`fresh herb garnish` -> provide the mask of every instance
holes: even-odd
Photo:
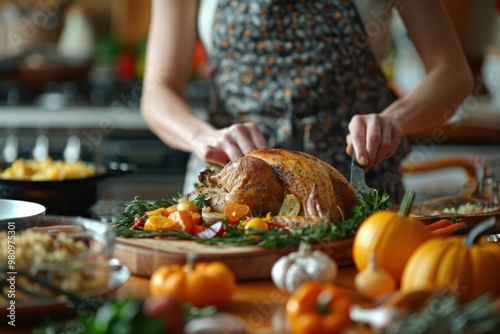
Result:
[[[500,329],[500,313],[496,305],[497,301],[491,293],[485,293],[464,304],[460,304],[458,298],[460,295],[452,291],[442,290],[438,290],[426,303],[418,312],[413,312],[399,319],[391,324],[384,333],[388,334],[405,333],[477,333],[488,334],[499,333]]]
[[[70,332],[74,334],[100,334],[115,333],[130,334],[137,333],[160,334],[165,332],[163,320],[146,316],[143,312],[143,301],[135,298],[121,298],[117,297],[108,300],[96,310],[79,309],[79,314],[75,318],[60,322],[51,320],[47,318],[45,323],[33,331],[34,334],[61,334]],[[183,319],[186,323],[194,319],[211,315],[219,312],[215,306],[210,306],[202,308],[195,307],[189,303],[182,303]]]
[[[205,205],[206,198],[202,195],[200,193],[193,201],[193,202],[196,206],[199,212],[200,210],[200,213]]]
[[[312,244],[322,242],[338,240],[353,237],[361,223],[374,212],[391,208],[395,204],[389,200],[389,196],[385,191],[381,193],[376,190],[372,190],[359,196],[359,205],[355,206],[349,218],[342,217],[341,221],[336,224],[326,221],[314,226],[298,230],[291,231],[272,225],[268,231],[254,230],[247,231],[247,233],[236,225],[228,225],[223,236],[216,236],[208,239],[204,239],[180,230],[162,231],[129,230],[136,217],[145,217],[145,212],[177,203],[178,199],[157,201],[152,203],[141,201],[137,198],[126,206],[125,212],[117,217],[115,228],[117,236],[127,238],[148,238],[161,236],[192,240],[203,244],[220,245],[257,245],[266,248],[282,248],[300,245],[301,240]],[[197,207],[206,200],[200,195],[195,201]],[[252,212],[254,216],[260,213]],[[256,234],[260,238],[255,238]]]

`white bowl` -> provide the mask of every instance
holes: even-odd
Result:
[[[18,231],[37,226],[40,222],[46,211],[45,206],[37,203],[25,201],[8,199],[0,199],[0,230],[13,230]]]

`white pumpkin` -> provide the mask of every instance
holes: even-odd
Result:
[[[271,272],[271,276],[274,283],[279,290],[292,294],[302,283],[311,280],[326,282],[331,282],[337,277],[338,271],[337,263],[325,253],[319,250],[312,250],[312,246],[306,243],[301,243],[297,252],[293,252],[280,258],[273,266]]]

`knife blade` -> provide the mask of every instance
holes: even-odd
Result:
[[[365,193],[369,193],[372,189],[366,184],[365,177],[365,172],[363,168],[359,166],[356,160],[356,155],[354,150],[353,150],[351,158],[350,182],[353,187],[358,195]]]

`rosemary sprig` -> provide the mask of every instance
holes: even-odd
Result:
[[[160,236],[192,240],[200,243],[214,245],[257,245],[266,248],[281,248],[298,246],[302,240],[312,244],[321,242],[338,240],[353,237],[361,223],[371,214],[376,211],[388,209],[394,205],[385,191],[381,193],[374,190],[359,196],[359,205],[355,206],[349,218],[343,218],[336,224],[327,221],[312,227],[291,231],[273,226],[268,231],[252,230],[246,232],[236,225],[229,225],[224,235],[206,239],[200,238],[180,230],[166,231],[129,230],[136,217],[146,217],[144,212],[175,204],[178,199],[156,201],[152,203],[141,201],[137,198],[126,206],[125,212],[117,217],[117,222],[114,227],[118,237],[133,238],[150,238]],[[199,197],[197,206],[206,199]],[[260,213],[252,212],[253,216]]]
[[[117,220],[113,227],[115,231],[126,229],[128,230],[134,222],[135,218],[140,217],[145,217],[145,212],[152,210],[177,204],[179,199],[179,192],[174,192],[174,196],[170,199],[162,199],[152,202],[145,201],[141,200],[136,196],[131,203],[121,203],[120,206],[125,206],[124,212],[117,216]]]
[[[117,233],[119,237],[128,238],[147,238],[160,237],[158,236],[173,238],[190,240],[195,238],[195,236],[191,234],[181,230],[176,229],[169,231],[146,231],[142,230],[118,229]]]
[[[459,294],[445,290],[439,291],[426,303],[420,311],[408,314],[392,324],[385,332],[386,334],[407,333],[441,333],[445,334],[454,333],[458,334],[461,333],[499,333],[500,329],[500,311],[494,306],[497,301],[491,293],[486,293],[464,304],[460,304],[458,300]]]

